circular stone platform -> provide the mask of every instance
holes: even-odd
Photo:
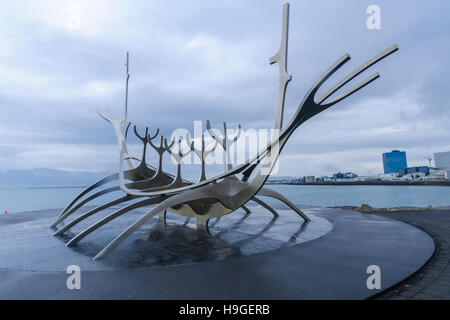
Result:
[[[111,213],[118,208],[111,208],[84,221],[61,236],[53,236],[55,229],[48,228],[54,221],[58,211],[29,212],[11,215],[7,222],[2,228],[2,240],[0,244],[0,270],[44,271],[49,272],[66,271],[68,264],[78,265],[83,271],[120,270],[200,263],[223,260],[230,257],[249,256],[299,244],[319,238],[332,230],[332,224],[326,219],[312,215],[311,221],[307,223],[294,212],[289,210],[279,210],[279,217],[274,217],[271,213],[255,206],[250,214],[246,214],[244,210],[239,210],[235,213],[211,220],[209,224],[209,231],[196,230],[195,220],[168,212],[165,225],[155,217],[119,247],[101,260],[93,261],[93,257],[114,238],[146,212],[145,210],[135,210],[103,226],[70,248],[64,245],[74,236],[102,217]]]
[[[148,223],[108,256],[98,261],[91,260],[107,243],[145,212],[136,210],[99,229],[71,248],[64,246],[70,238],[109,212],[90,218],[62,237],[53,237],[49,226],[59,212],[55,210],[8,214],[0,217],[0,299],[7,299],[179,299],[363,299],[387,289],[415,272],[430,258],[434,251],[434,242],[427,234],[409,225],[379,217],[345,210],[318,208],[303,209],[313,220],[307,224],[292,210],[279,209],[280,217],[275,219],[269,212],[260,207],[250,207],[252,214],[239,211],[210,222],[210,232],[196,231],[192,220],[168,213],[167,224],[158,223],[156,218]],[[82,272],[82,290],[69,290],[65,287],[68,275],[64,272],[69,265],[78,265]],[[369,290],[366,285],[369,265],[378,265],[381,270],[381,290]]]

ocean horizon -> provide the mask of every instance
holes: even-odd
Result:
[[[364,204],[380,208],[390,208],[403,206],[426,207],[431,206],[435,207],[450,206],[450,188],[443,186],[331,186],[277,185],[269,185],[268,187],[280,192],[295,204],[299,206],[333,207],[340,206],[360,206]],[[6,211],[10,213],[28,211],[63,208],[77,195],[83,190],[86,186],[62,186],[58,187],[32,187],[0,188],[0,211],[2,215]],[[99,197],[87,205],[99,205],[123,195],[122,190]],[[278,207],[282,202],[266,197],[266,202]]]

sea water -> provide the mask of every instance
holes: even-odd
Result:
[[[374,207],[387,208],[402,206],[417,206],[421,207],[434,206],[450,206],[450,187],[442,186],[313,186],[291,185],[266,185],[266,187],[271,188],[283,194],[296,205],[305,205],[326,207],[331,206],[359,206],[364,203]],[[26,211],[63,208],[84,189],[82,187],[66,188],[0,189],[0,214]],[[89,203],[89,205],[98,205],[124,195],[121,191],[104,195]],[[264,198],[266,202],[275,205],[280,204],[276,199]]]

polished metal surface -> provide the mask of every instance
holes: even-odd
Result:
[[[205,147],[205,139],[204,134],[202,134],[201,141],[201,148],[199,149],[196,148],[194,142],[190,140],[190,135],[186,133],[186,139],[187,143],[191,146],[191,150],[200,158],[201,162],[201,174],[199,180],[199,182],[206,180],[205,161],[208,156],[215,150],[219,141],[215,139],[215,143],[214,145],[210,150],[206,150]]]
[[[223,148],[225,152],[225,173],[232,168],[232,163],[230,155],[231,147],[239,138],[241,134],[241,125],[238,125],[235,136],[229,139],[227,129],[226,122],[223,122],[222,127],[223,127],[222,138],[218,136],[214,129],[212,129],[209,120],[206,120],[206,127],[208,131],[211,136],[216,142],[220,143]]]
[[[225,121],[220,134],[210,126],[210,122],[206,119],[206,129],[216,144],[209,150],[205,150],[205,138],[203,134],[200,148],[196,148],[188,134],[185,140],[189,148],[188,152],[182,153],[182,140],[178,140],[177,151],[172,150],[175,140],[169,144],[161,135],[159,147],[153,143],[159,132],[150,137],[146,127],[144,136],[140,136],[134,125],[134,132],[144,145],[143,152],[139,165],[135,166],[132,159],[137,159],[130,153],[127,142],[127,133],[130,124],[127,117],[128,107],[129,58],[127,53],[127,61],[125,111],[123,118],[116,118],[98,113],[113,126],[119,148],[119,171],[115,174],[98,181],[78,195],[61,213],[53,226],[54,228],[90,201],[104,194],[119,190],[124,192],[125,196],[90,210],[55,232],[55,235],[61,235],[85,219],[103,210],[115,205],[125,203],[124,207],[117,210],[73,237],[67,244],[71,246],[102,226],[130,211],[152,205],[153,207],[126,228],[93,258],[99,259],[118,246],[154,216],[159,215],[160,223],[165,221],[167,212],[173,212],[188,218],[196,218],[197,229],[208,230],[208,222],[212,219],[227,215],[242,207],[249,215],[250,210],[245,205],[250,201],[256,202],[277,217],[278,213],[259,197],[262,196],[275,198],[287,205],[307,223],[311,219],[281,194],[263,186],[277,163],[281,151],[295,130],[308,120],[358,91],[379,77],[377,72],[359,84],[334,98],[330,98],[341,88],[363,72],[398,49],[395,44],[368,61],[339,81],[317,100],[315,97],[317,92],[327,80],[349,60],[350,56],[346,54],[328,69],[316,82],[307,93],[287,126],[283,127],[283,119],[286,89],[291,77],[287,71],[287,58],[289,15],[289,4],[284,4],[283,11],[281,44],[278,52],[270,60],[271,64],[277,63],[279,67],[279,85],[277,111],[274,130],[278,133],[268,145],[242,164],[237,165],[233,168],[230,153],[231,147],[240,137],[242,129],[239,124],[233,137],[229,137]],[[202,166],[199,181],[195,183],[181,179],[181,164],[184,157],[188,156],[192,151],[200,158]],[[205,161],[218,144],[225,150],[225,172],[214,177],[206,178]],[[165,172],[162,165],[165,151],[177,162],[176,174],[172,175]],[[156,169],[146,164],[147,143],[155,150],[158,156]],[[118,185],[98,191],[94,194],[88,195],[91,191],[110,182],[118,181]],[[142,200],[132,203],[126,203],[136,199]],[[130,169],[124,169],[126,163]]]
[[[275,125],[275,129],[281,130],[283,123],[284,109],[285,99],[285,95],[288,83],[292,80],[292,76],[288,74],[287,69],[288,36],[289,28],[289,3],[285,3],[283,7],[282,33],[282,37],[279,50],[276,55],[270,58],[269,63],[273,64],[277,63],[279,67],[279,79],[278,108]]]

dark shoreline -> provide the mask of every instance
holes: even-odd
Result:
[[[450,180],[443,180],[441,181],[406,181],[408,182],[400,181],[378,181],[364,182],[360,181],[342,182],[314,182],[310,183],[290,182],[267,182],[266,185],[294,185],[317,186],[331,186],[335,185],[340,186],[380,186],[378,185],[387,186],[450,186]]]
[[[387,208],[379,208],[370,206],[366,204],[364,204],[359,207],[357,206],[331,206],[326,208],[328,208],[350,210],[366,213],[399,212],[412,212],[410,211],[419,212],[440,211],[450,211],[450,206],[439,206],[435,207],[431,206],[425,207],[407,206],[403,206]]]

